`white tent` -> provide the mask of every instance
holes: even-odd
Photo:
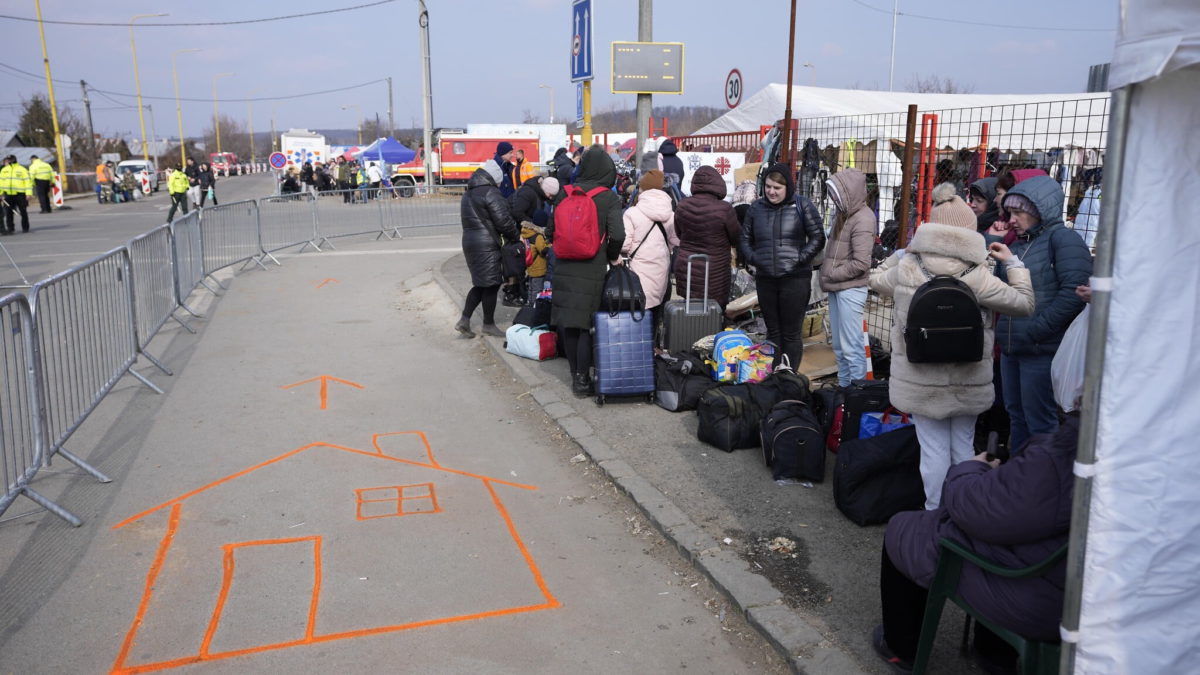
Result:
[[[1114,91],[1113,126],[1095,271],[1082,437],[1076,467],[1076,497],[1062,637],[1075,648],[1065,650],[1066,673],[1192,673],[1200,671],[1200,465],[1196,423],[1200,403],[1200,264],[1200,229],[1196,225],[1195,201],[1200,188],[1200,4],[1195,0],[1122,1],[1121,26],[1108,82]]]

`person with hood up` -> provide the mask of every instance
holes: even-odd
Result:
[[[560,147],[556,152],[550,163],[549,169],[550,175],[556,178],[560,186],[564,186],[570,184],[570,178],[575,164],[566,148]]]
[[[811,292],[812,261],[824,247],[826,239],[820,214],[808,198],[796,194],[791,169],[787,164],[777,163],[768,168],[764,182],[764,196],[754,202],[747,213],[738,244],[739,255],[743,263],[753,267],[760,306],[768,332],[768,340],[777,345],[775,365],[786,355],[792,367],[798,370],[803,354],[803,323]]]
[[[662,173],[656,169],[646,173],[639,183],[638,201],[625,211],[623,217],[625,240],[621,251],[628,259],[630,268],[637,274],[646,297],[646,309],[652,312],[655,327],[659,326],[662,319],[662,308],[671,280],[671,251],[679,246],[680,242],[676,234],[671,199],[661,188],[662,182]]]
[[[207,199],[210,194],[214,206],[218,206],[218,202],[215,190],[215,184],[217,180],[211,166],[207,163],[200,163],[196,176],[200,190],[200,195],[199,208],[203,208]]]
[[[552,176],[533,178],[524,182],[514,193],[510,200],[511,211],[513,219],[519,222],[529,221],[544,227],[545,223],[544,206],[548,201],[552,201],[559,192],[560,188],[558,180]]]
[[[835,173],[826,183],[829,194],[838,212],[826,247],[824,260],[820,267],[819,282],[828,295],[828,306],[831,340],[838,367],[838,386],[848,386],[853,380],[866,378],[866,339],[863,329],[863,312],[866,302],[876,231],[875,215],[866,203],[867,194],[866,175],[858,169],[848,168]]]
[[[519,235],[517,223],[512,219],[509,206],[498,187],[504,176],[495,161],[489,160],[472,174],[461,201],[462,246],[472,281],[472,287],[466,298],[462,315],[454,329],[466,337],[475,337],[470,325],[473,313],[479,305],[483,305],[483,334],[500,337],[506,334],[496,326],[494,316],[498,293],[504,278],[501,256],[502,238],[515,241]]]
[[[675,177],[674,186],[683,186],[685,174],[683,162],[678,156],[678,150],[676,145],[670,140],[665,140],[659,147],[658,152],[661,157],[661,167],[664,173]]]
[[[996,202],[996,191],[997,177],[986,177],[975,181],[968,187],[968,204],[977,217],[977,231],[988,239],[987,232],[999,217],[999,208]]]
[[[974,213],[954,192],[954,184],[944,183],[935,187],[930,220],[920,226],[907,249],[898,250],[870,274],[870,288],[894,299],[892,335],[892,358],[889,392],[890,403],[898,409],[912,414],[921,448],[920,468],[926,495],[925,509],[936,509],[941,503],[941,488],[949,467],[974,457],[975,422],[979,414],[990,408],[994,402],[991,315],[993,311],[1028,317],[1034,310],[1033,289],[1029,280],[1029,270],[1002,244],[993,244],[990,253],[977,232]],[[910,363],[907,358],[905,331],[911,301],[918,288],[937,275],[952,276],[969,286],[984,314],[983,358],[976,362],[952,363]],[[989,255],[1008,268],[1008,284],[996,277],[986,263]]]
[[[1005,405],[1011,420],[1009,448],[1015,455],[1032,434],[1053,433],[1058,424],[1050,377],[1051,362],[1066,330],[1085,305],[1075,292],[1076,287],[1088,284],[1093,265],[1091,254],[1081,238],[1065,226],[1062,216],[1064,194],[1059,184],[1047,175],[1037,175],[1018,182],[1005,194],[1002,205],[1016,238],[1011,247],[1028,268],[1036,301],[1035,313],[1028,317],[1000,316],[996,331],[1000,345],[1002,382]]]
[[[1082,371],[1063,370],[1056,376],[1055,389],[1076,399],[1056,401],[1066,411],[1056,433],[1034,436],[1022,454],[1003,464],[982,454],[951,468],[944,481],[942,505],[936,510],[898,513],[887,523],[880,575],[880,591],[883,623],[875,628],[871,640],[877,653],[898,672],[911,671],[924,615],[928,587],[932,582],[941,551],[938,541],[947,537],[988,560],[1009,568],[1025,568],[1045,560],[1067,542],[1070,526],[1075,463],[1079,432],[1078,397],[1083,385]],[[1006,580],[969,564],[963,565],[958,591],[971,606],[989,620],[1024,637],[1044,641],[1058,641],[1062,614],[1066,564],[1063,560],[1042,577]],[[1014,672],[1015,651],[977,622],[974,643],[976,657],[988,672]]]
[[[512,179],[513,165],[511,161],[514,152],[512,144],[506,141],[502,141],[497,144],[497,148],[493,160],[502,171],[502,178],[498,185],[502,196],[506,200],[510,198],[515,191],[515,187]]]
[[[593,144],[581,157],[576,185],[585,192],[601,187],[608,188],[593,198],[597,211],[597,221],[606,242],[591,260],[555,260],[551,323],[562,331],[564,351],[569,363],[572,380],[572,391],[578,397],[586,397],[594,392],[590,372],[593,363],[592,340],[593,315],[600,310],[602,292],[608,264],[617,265],[623,264],[620,257],[625,235],[619,196],[611,190],[616,180],[615,163],[602,146]]]
[[[693,299],[701,299],[705,296],[716,300],[723,310],[730,300],[731,265],[732,261],[731,248],[737,246],[741,229],[732,205],[724,201],[727,188],[724,180],[714,167],[702,166],[692,176],[691,195],[678,203],[675,215],[675,228],[680,242],[675,264],[675,281],[680,297],[685,296],[688,289],[688,256],[696,254],[709,255],[709,285],[706,290],[704,269],[697,265],[692,271],[690,292]]]

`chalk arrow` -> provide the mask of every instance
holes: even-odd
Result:
[[[321,288],[326,285],[330,283],[340,283],[340,281],[334,278],[326,278],[317,285],[316,288]]]
[[[332,381],[360,389],[364,389],[366,387],[357,383],[327,375],[321,375],[316,377],[311,378],[292,384],[282,386],[283,389],[288,389],[316,381],[320,382],[319,396],[320,398],[320,410],[327,410],[328,386],[329,382]]]

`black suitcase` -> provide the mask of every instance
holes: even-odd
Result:
[[[764,462],[772,471],[774,479],[798,479],[820,482],[824,479],[826,451],[823,434],[814,411],[804,400],[783,400],[776,404],[763,418],[760,431]]]
[[[708,298],[709,272],[709,257],[704,254],[694,254],[687,257],[687,281],[683,299],[668,300],[664,305],[664,340],[667,351],[673,352],[691,349],[693,344],[701,338],[720,332],[723,326],[723,318],[720,304],[714,299]],[[704,300],[694,301],[690,294],[693,263],[695,259],[704,259],[705,286]]]
[[[885,523],[898,512],[923,509],[925,501],[924,487],[920,473],[920,447],[914,426],[909,426],[866,439],[848,440],[842,444],[835,463],[833,486],[835,505],[850,520],[861,526]]]
[[[858,440],[862,414],[869,412],[883,412],[890,407],[887,381],[873,380],[855,380],[842,390],[842,404],[843,414],[841,439],[842,443]]]
[[[626,396],[645,395],[648,400],[653,400],[655,389],[655,375],[653,345],[653,321],[650,313],[617,312],[614,316],[604,311],[594,314],[595,335],[594,339],[596,403],[602,405],[608,395]]]

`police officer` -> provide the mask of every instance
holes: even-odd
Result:
[[[50,164],[35,156],[31,160],[28,170],[34,182],[34,187],[39,201],[40,213],[47,214],[52,213],[50,197],[51,188],[54,178],[54,171]]]
[[[15,229],[14,216],[14,211],[20,211],[22,232],[28,232],[30,228],[27,210],[28,198],[32,196],[32,182],[28,170],[19,164],[15,155],[11,155],[4,159],[6,163],[0,170],[0,194],[4,201],[5,226],[0,233],[7,235],[13,234]]]

